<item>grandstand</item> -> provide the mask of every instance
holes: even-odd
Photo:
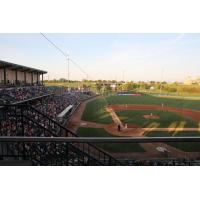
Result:
[[[77,135],[66,128],[65,127],[67,120],[79,106],[81,102],[94,96],[93,92],[85,91],[80,91],[76,89],[67,90],[63,90],[62,94],[57,93],[57,88],[48,88],[43,85],[43,75],[47,72],[7,62],[1,61],[1,76],[2,82],[0,90],[0,133],[1,137],[0,148],[0,165],[83,165],[117,165],[121,163],[106,152],[91,144],[87,143],[82,144],[76,143],[56,142],[53,138],[78,137]],[[40,143],[39,138],[46,138],[47,141]],[[35,139],[30,142],[22,140],[27,138]],[[1,140],[5,137],[10,142]],[[40,80],[40,75],[42,75],[42,80]],[[14,72],[16,76],[14,81]],[[51,141],[47,142],[49,138]],[[38,137],[37,139],[33,138]]]

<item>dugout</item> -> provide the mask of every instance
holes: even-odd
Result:
[[[59,115],[58,113],[57,119],[60,121],[58,122],[63,122],[64,121],[64,117],[72,112],[74,106],[72,105],[67,106]]]

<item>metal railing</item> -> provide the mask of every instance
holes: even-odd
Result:
[[[12,118],[12,123],[15,127],[12,133],[8,132],[11,130],[4,129],[0,130],[0,135],[5,136],[10,135],[14,140],[14,136],[32,137],[36,136],[41,137],[54,137],[54,139],[58,137],[78,137],[78,135],[69,130],[57,122],[35,108],[29,105],[20,104],[18,105],[5,105],[3,109],[3,120],[7,121],[5,120]],[[77,143],[75,142],[68,145],[72,149],[76,150],[76,153],[81,154],[87,157],[94,162],[99,165],[119,165],[123,164],[108,153],[95,145],[90,143]],[[38,131],[29,136],[29,132],[30,134],[29,128],[33,127],[37,127]],[[25,147],[22,148],[25,149]]]
[[[21,160],[25,161],[28,160],[32,162],[32,165],[67,165],[65,166],[72,165],[87,165],[91,166],[100,165],[108,166],[113,165],[123,165],[119,161],[117,162],[111,157],[106,155],[106,154],[99,151],[98,152],[94,152],[93,146],[89,145],[88,146],[88,142],[80,142],[79,138],[53,137],[0,137],[0,158],[3,160],[11,159],[16,161]]]
[[[195,142],[199,143],[200,141],[200,137],[19,137],[15,136],[11,137],[4,136],[0,136],[0,142],[55,142],[60,143],[58,142],[73,143],[96,143],[94,144],[101,143],[160,143],[171,142],[175,143],[182,142]]]
[[[86,166],[104,165],[108,166],[121,165],[131,165],[130,162],[116,162],[103,154],[99,153],[97,158],[92,155],[94,154],[92,146],[88,145],[88,143],[97,144],[108,143],[106,144],[116,143],[114,144],[127,143],[160,143],[171,142],[175,143],[182,142],[195,142],[200,143],[200,137],[174,137],[169,138],[165,137],[146,138],[136,137],[121,137],[123,138],[115,137],[110,138],[88,137],[89,138],[81,137],[12,137],[0,136],[0,158],[3,160],[11,160],[15,163],[14,161],[30,161],[32,165],[66,165],[64,166],[73,165],[71,166],[78,165]],[[179,161],[168,158],[159,158],[159,164],[165,164],[173,162],[179,166]],[[183,161],[186,165],[200,164],[200,162],[194,162],[188,159]],[[146,160],[135,162],[140,165],[145,164]],[[149,157],[149,161],[148,162],[152,163],[156,162]],[[183,162],[182,160],[187,158],[182,158],[181,163]]]

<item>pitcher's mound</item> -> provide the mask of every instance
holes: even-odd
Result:
[[[146,115],[144,115],[142,116],[146,119],[159,119],[161,118],[157,115],[155,115],[151,113],[152,114]]]

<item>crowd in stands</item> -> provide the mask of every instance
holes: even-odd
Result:
[[[48,94],[52,93],[51,92],[47,87],[41,86],[27,86],[25,87],[18,87],[4,88],[0,88],[0,103],[13,103],[21,101],[26,100],[37,97],[42,96]]]
[[[85,94],[77,91],[72,93],[70,92],[66,92],[61,95],[54,95],[54,94],[37,99],[34,100],[27,103],[33,107],[38,111],[48,117],[56,121],[58,114],[62,112],[66,108],[70,105],[73,105],[74,109],[83,99],[89,98],[90,96]],[[28,97],[32,98],[40,95],[41,96],[45,94],[52,93],[44,87],[40,86],[38,87],[34,87],[18,88],[5,91],[5,89],[3,90],[3,94],[6,94],[16,100],[15,102],[27,99]],[[20,130],[21,124],[16,120],[21,120],[19,117],[16,119],[15,114],[7,112],[6,120],[0,120],[0,134],[3,135],[7,134],[10,136],[16,136],[17,132],[20,136]],[[37,113],[29,111],[27,111],[28,117],[40,124],[47,129],[51,130],[57,127],[50,127],[53,125],[49,123],[48,118],[44,117],[39,118]],[[34,132],[38,132],[38,128],[30,120],[25,122],[25,131],[24,129],[25,136],[35,136]],[[1,94],[0,92],[1,96],[4,96]]]
[[[62,136],[58,131],[58,125],[49,120],[48,117],[53,120],[58,122],[57,115],[70,105],[72,105],[75,109],[81,101],[92,96],[84,93],[77,90],[70,91],[66,91],[62,94],[53,94],[54,91],[42,86],[29,86],[31,87],[11,88],[4,88],[0,89],[0,104],[10,104],[19,102],[25,100],[34,99],[32,98],[41,96],[42,97],[32,100],[28,101],[25,103],[35,109],[28,109],[25,111],[26,115],[23,119],[23,125],[22,122],[21,117],[15,115],[21,113],[20,109],[9,109],[5,107],[0,108],[0,136],[24,136],[31,137],[35,136],[39,137],[43,137]],[[26,145],[25,148],[26,151],[33,150],[33,152],[40,151],[40,154],[35,153],[35,156],[40,160],[42,159],[39,155],[46,150],[52,151],[49,145],[38,145],[36,149],[31,145]],[[21,148],[15,149],[15,142],[9,146],[14,152],[19,150]],[[51,95],[45,95],[49,93]]]

